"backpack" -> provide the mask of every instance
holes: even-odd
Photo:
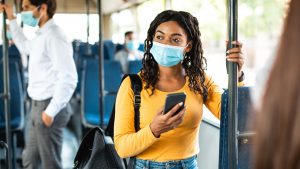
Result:
[[[73,169],[124,169],[124,165],[122,160],[119,156],[116,151],[112,140],[109,136],[105,136],[104,132],[101,128],[97,127],[92,128],[94,129],[89,130],[89,131],[84,137],[76,154],[74,161],[74,165]]]
[[[130,158],[128,166],[126,159],[121,159],[117,153],[114,146],[113,139],[112,141],[114,131],[115,104],[112,110],[110,119],[107,127],[105,131],[98,127],[91,129],[84,137],[80,145],[75,157],[74,162],[74,169],[122,169],[126,168],[129,169],[133,168],[134,164],[134,157]],[[123,76],[121,84],[125,78],[129,75],[131,82],[131,86],[134,92],[134,105],[135,117],[134,123],[136,131],[140,130],[139,124],[140,126],[139,119],[139,111],[141,98],[140,97],[140,93],[142,89],[142,83],[140,77],[136,74],[127,74]]]

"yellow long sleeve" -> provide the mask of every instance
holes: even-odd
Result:
[[[115,133],[114,138],[116,149],[118,153],[121,157],[130,157],[135,156],[140,159],[151,160],[162,162],[172,160],[184,159],[196,155],[199,151],[199,129],[202,118],[203,110],[203,103],[202,96],[198,93],[191,91],[188,85],[189,81],[187,76],[186,83],[180,90],[173,92],[165,92],[155,89],[153,95],[151,95],[151,90],[142,89],[141,94],[140,121],[140,126],[141,130],[135,133],[134,122],[133,92],[131,88],[131,83],[129,78],[125,79],[119,89],[116,102],[116,109],[114,133]],[[176,93],[179,92],[184,92],[186,95],[186,99],[185,103],[186,107],[186,112],[182,123],[175,129],[162,134],[161,134],[160,138],[155,138],[152,133],[149,126],[157,112],[157,110],[165,104],[166,95],[172,93]],[[209,93],[209,97],[206,103],[207,107],[218,117],[220,116],[220,106],[222,90],[208,78],[206,78],[206,84],[208,85]]]
[[[205,105],[210,111],[213,115],[219,119],[220,119],[221,115],[221,96],[223,92],[223,91],[219,86],[215,84],[212,78],[208,76],[206,76],[205,84],[208,90],[208,97],[205,103]]]
[[[124,158],[134,156],[140,153],[153,144],[157,139],[153,135],[150,129],[149,125],[145,126],[139,131],[135,133],[134,121],[133,92],[131,88],[131,83],[129,77],[127,77],[122,84],[120,88],[117,96],[116,105],[115,126],[114,130],[115,136],[114,135],[115,145],[116,149],[119,155]]]
[[[206,75],[205,85],[207,86],[208,92],[208,97],[205,103],[206,106],[210,111],[213,115],[219,119],[220,119],[221,115],[221,98],[223,91],[223,89],[222,89],[215,83],[211,77],[207,76]],[[240,82],[239,81],[238,86],[243,86],[245,85],[244,82]]]

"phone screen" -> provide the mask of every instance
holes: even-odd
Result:
[[[168,113],[175,105],[181,102],[183,103],[183,104],[180,109],[179,109],[175,112],[173,116],[179,113],[184,107],[186,97],[185,93],[181,92],[182,93],[176,93],[168,94],[166,97],[164,112],[164,114]]]

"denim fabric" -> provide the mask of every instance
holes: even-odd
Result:
[[[158,162],[146,160],[138,159],[135,160],[135,169],[198,169],[197,164],[197,156],[194,156],[186,159],[173,161],[163,162]]]

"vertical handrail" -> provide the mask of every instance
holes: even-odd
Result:
[[[103,109],[103,92],[104,94],[103,89],[104,83],[103,79],[104,75],[103,68],[103,51],[102,28],[102,23],[103,19],[102,14],[102,9],[101,0],[98,0],[97,3],[97,7],[99,18],[99,53],[99,86],[100,90],[99,95],[99,99],[100,121],[100,125],[103,129],[103,116],[104,118]]]
[[[87,44],[89,44],[89,39],[90,33],[89,35],[90,29],[90,0],[86,0],[86,5],[87,19],[87,29],[86,27],[87,31]]]
[[[238,94],[237,83],[238,79],[237,74],[237,63],[229,62],[226,64],[228,65],[228,69],[227,69],[229,77],[228,86],[228,133],[228,159],[229,169],[237,169],[238,167],[238,154],[237,133],[237,124],[238,114],[237,110],[238,102]],[[238,38],[238,0],[228,0],[228,38],[229,42],[226,50],[236,47],[236,45],[234,45],[230,42],[236,41]]]
[[[12,167],[12,163],[11,159],[12,155],[11,148],[12,141],[11,134],[11,125],[10,120],[11,122],[10,109],[10,92],[9,75],[9,71],[8,52],[8,40],[6,35],[7,33],[6,17],[7,18],[6,12],[3,12],[3,28],[2,32],[3,42],[3,49],[2,47],[3,57],[2,59],[3,63],[3,89],[4,109],[5,116],[6,138],[6,143],[8,146],[7,155],[8,163],[7,165],[8,169],[11,169]],[[5,0],[2,0],[1,3],[4,4],[5,4]]]

